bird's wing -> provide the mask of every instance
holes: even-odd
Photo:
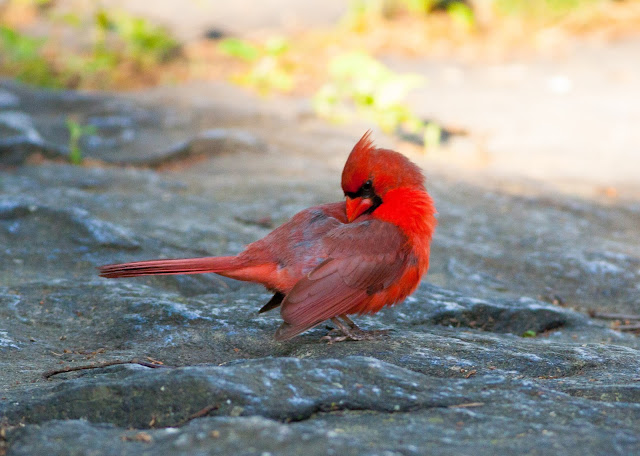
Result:
[[[298,282],[283,300],[281,311],[284,323],[275,335],[277,339],[284,340],[292,337],[330,318],[346,313],[357,307],[370,296],[386,288],[399,278],[405,268],[410,252],[406,236],[395,226],[389,223],[373,219],[358,223],[342,225],[331,232],[326,239],[329,256],[306,276]]]

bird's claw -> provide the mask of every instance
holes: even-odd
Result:
[[[389,330],[363,330],[357,327],[354,328],[350,327],[340,327],[332,329],[329,333],[321,338],[321,340],[326,340],[328,345],[339,342],[348,341],[353,341],[376,340],[388,337],[389,333]],[[336,333],[340,335],[334,336],[330,333]]]
[[[321,340],[325,340],[327,341],[327,345],[331,345],[335,343],[344,341],[349,340],[349,336],[334,336],[326,335],[321,338]]]

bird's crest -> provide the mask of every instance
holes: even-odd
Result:
[[[372,132],[369,129],[354,146],[345,164],[342,176],[342,187],[344,191],[356,191],[364,181],[368,179],[368,175],[370,168],[369,161],[375,148],[371,136]]]
[[[372,133],[369,129],[360,139],[353,148],[345,164],[342,176],[342,187],[344,192],[356,192],[366,181],[371,180],[375,193],[384,199],[384,194],[390,190],[401,187],[419,187],[423,189],[424,177],[420,168],[403,155],[390,149],[381,149],[374,146],[371,137]]]
[[[367,130],[365,133],[355,145],[352,150],[351,155],[357,155],[368,154],[375,149],[373,142],[371,138],[372,132],[371,130]]]

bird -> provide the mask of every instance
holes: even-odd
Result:
[[[99,275],[106,278],[123,278],[150,275],[213,273],[234,279],[262,284],[275,295],[258,311],[262,313],[280,307],[282,323],[275,333],[275,340],[288,340],[328,320],[333,322],[338,336],[324,336],[331,343],[346,340],[372,340],[385,334],[381,331],[367,331],[359,328],[348,315],[374,314],[386,306],[393,306],[414,292],[429,267],[430,245],[437,223],[435,205],[425,186],[425,178],[420,168],[405,156],[393,150],[375,147],[371,138],[371,131],[367,131],[354,146],[346,161],[341,178],[344,200],[315,206],[303,210],[261,239],[247,245],[242,252],[234,256],[150,260],[100,266]]]

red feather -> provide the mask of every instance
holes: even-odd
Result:
[[[359,210],[348,215],[345,202],[326,204],[304,210],[262,239],[251,244],[238,256],[146,261],[102,266],[99,271],[103,277],[112,278],[162,274],[187,274],[211,272],[237,279],[261,283],[278,294],[262,310],[275,308],[281,300],[281,314],[284,322],[275,335],[278,340],[286,340],[328,319],[349,314],[375,313],[384,306],[398,303],[416,289],[429,264],[429,246],[436,224],[434,204],[424,187],[422,171],[402,155],[390,150],[374,148],[370,138],[371,133],[367,132],[354,147],[343,170],[342,186],[349,199],[359,198],[351,204]]]

